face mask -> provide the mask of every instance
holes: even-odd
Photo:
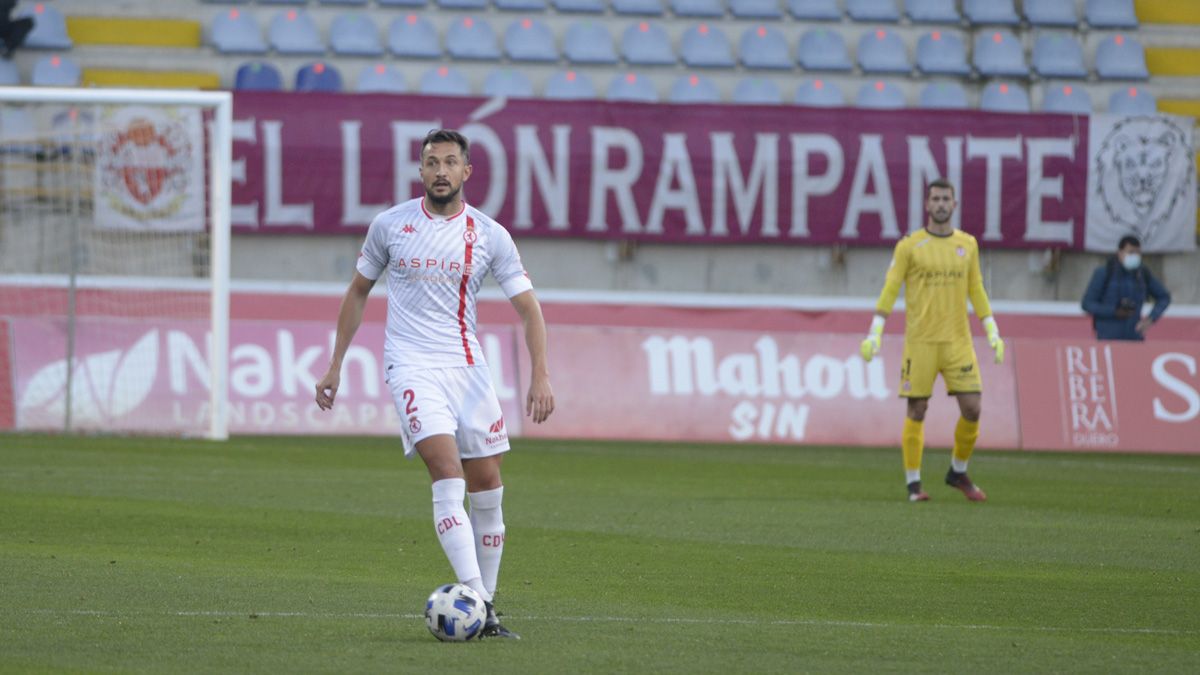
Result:
[[[1129,253],[1124,256],[1122,263],[1125,268],[1129,271],[1134,271],[1140,266],[1141,262],[1140,254],[1136,253]]]

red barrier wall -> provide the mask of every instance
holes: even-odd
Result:
[[[902,312],[892,318],[880,357],[866,365],[856,353],[870,310],[766,307],[701,307],[643,303],[639,296],[590,302],[559,297],[543,301],[549,326],[551,370],[559,408],[547,425],[521,424],[528,363],[515,313],[506,301],[490,297],[479,304],[480,332],[513,436],[872,445],[897,445],[905,406],[895,390],[902,345]],[[999,312],[999,321],[1009,341],[1008,362],[997,367],[983,339],[975,340],[985,387],[981,447],[1200,453],[1200,319],[1191,308],[1158,324],[1147,343],[1097,343],[1084,316]],[[311,391],[328,356],[340,293],[332,290],[299,293],[235,292],[232,301],[230,395],[233,433],[394,433],[396,418],[376,365],[382,343],[384,300],[373,296],[356,341],[335,415],[316,413]],[[88,290],[81,294],[76,376],[88,395],[76,391],[76,425],[99,431],[169,431],[204,414],[207,398],[202,345],[207,324],[202,316],[150,317],[136,311],[137,303],[111,302],[124,291]],[[61,289],[22,289],[21,307],[0,298],[0,428],[53,429],[61,416],[65,342],[61,322],[50,315]],[[931,446],[949,446],[958,412],[939,382],[927,419],[926,438]],[[197,306],[194,292],[162,291],[188,297],[178,307]],[[29,302],[30,293],[42,293],[44,302]]]

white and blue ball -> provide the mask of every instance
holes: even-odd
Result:
[[[468,586],[458,583],[444,585],[434,590],[426,602],[425,616],[426,624],[430,632],[441,641],[465,641],[475,638],[482,630],[487,616],[485,603],[479,594]]]

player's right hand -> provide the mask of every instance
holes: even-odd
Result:
[[[870,335],[863,340],[860,346],[860,354],[864,361],[869,362],[879,352],[881,343],[880,337],[876,335]]]
[[[885,320],[882,315],[876,314],[873,318],[867,337],[862,342],[860,346],[860,354],[864,361],[869,362],[879,352],[881,345],[881,341]]]
[[[322,410],[328,410],[332,408],[340,382],[340,373],[331,369],[315,386],[316,392],[315,401]]]

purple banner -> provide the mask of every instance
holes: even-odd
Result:
[[[343,95],[238,92],[235,97],[233,221],[237,233],[361,234],[376,212],[423,192],[418,173],[419,142],[432,127],[457,127],[471,139],[474,171],[465,190],[468,200],[520,236],[645,240],[670,242],[889,245],[924,223],[923,188],[929,180],[944,175],[960,188],[956,225],[977,237],[983,247],[1083,249],[1089,154],[1087,119],[1064,115],[911,110],[820,109],[786,106],[656,105],[591,101],[566,102],[385,95]]]

